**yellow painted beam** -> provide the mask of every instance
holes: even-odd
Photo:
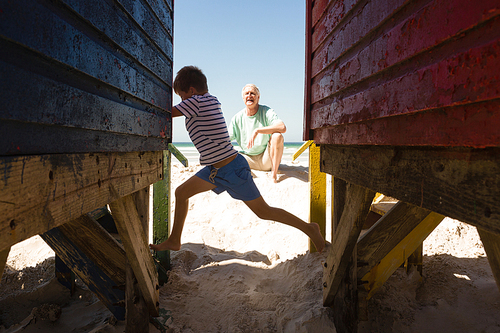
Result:
[[[364,286],[368,294],[366,298],[367,300],[371,298],[378,288],[380,288],[394,272],[399,267],[403,264],[406,260],[420,245],[439,224],[444,219],[443,215],[432,212],[397,245],[382,259],[380,263],[367,273],[361,280],[365,282]]]
[[[326,234],[326,173],[320,172],[320,148],[313,143],[311,143],[309,147],[309,181],[310,195],[309,218],[309,222],[313,222],[318,223],[324,238]],[[309,249],[312,253],[316,251],[312,242],[310,240],[309,245]]]
[[[380,193],[376,193],[375,197],[373,201],[373,204],[376,204],[380,202],[384,197],[384,195]]]
[[[312,140],[310,140],[306,142],[293,154],[292,161],[293,161],[297,158],[315,141]]]

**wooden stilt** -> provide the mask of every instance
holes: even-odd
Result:
[[[10,250],[10,247],[9,247],[1,251],[0,252],[0,279],[1,281],[6,264]]]
[[[170,184],[171,162],[171,155],[170,151],[163,151],[163,171],[164,175],[163,180],[156,182],[153,186],[153,243],[158,244],[166,240],[169,236],[170,218]],[[167,276],[166,271],[170,270],[170,251],[155,251],[155,257],[158,261],[160,266],[158,270],[158,279],[161,286],[167,281]]]
[[[358,306],[358,297],[357,293],[358,289],[357,282],[356,250],[354,249],[351,259],[348,264],[341,283],[333,300],[333,307],[336,319],[334,321],[337,332],[357,332],[359,315]]]
[[[500,235],[495,233],[490,232],[480,228],[477,228],[479,234],[486,252],[489,263],[493,274],[497,284],[498,289],[500,290]]]
[[[407,273],[409,273],[412,267],[416,267],[419,273],[421,277],[423,273],[423,265],[422,267],[423,261],[423,243],[421,243],[416,249],[408,258],[406,261],[405,266]]]
[[[125,295],[126,315],[126,333],[145,333],[149,332],[149,313],[147,305],[139,286],[138,281],[129,262],[127,260],[126,275],[126,291]],[[142,226],[145,235],[149,235],[149,187],[132,194]]]
[[[76,277],[72,270],[71,270],[57,254],[55,257],[55,275],[58,282],[70,290],[70,294],[72,295],[74,294],[76,285],[75,280]]]
[[[129,195],[110,203],[110,208],[122,241],[128,261],[132,268],[140,289],[148,307],[150,315],[156,318],[159,314],[159,291],[158,278],[153,259],[148,246],[147,238],[145,235],[142,222],[132,195]]]
[[[127,262],[126,275],[126,290],[125,294],[126,314],[126,326],[125,333],[145,333],[149,332],[149,313],[147,305],[139,287],[138,281],[136,279],[131,265]]]
[[[334,322],[338,332],[357,332],[358,322],[358,309],[356,243],[370,208],[375,192],[366,189],[346,182],[337,178],[332,178],[332,242],[325,265],[323,281],[323,302],[325,306],[334,306]]]
[[[344,208],[338,225],[335,229],[335,235],[328,253],[328,257],[325,265],[323,281],[323,302],[326,307],[332,305],[334,297],[345,275],[347,269],[352,258],[353,251],[356,245],[360,232],[370,208],[375,192],[359,186],[348,183],[346,187]],[[335,197],[339,194],[334,193]]]
[[[323,238],[326,234],[326,174],[320,171],[320,148],[313,143],[309,146],[309,186],[310,194],[309,217],[309,222],[316,222],[320,227]],[[309,249],[312,253],[316,251],[312,241],[309,241]]]

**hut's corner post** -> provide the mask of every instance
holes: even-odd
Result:
[[[477,230],[479,234],[485,250],[487,255],[488,260],[493,274],[497,284],[498,289],[500,290],[500,235],[496,233],[490,232],[478,227]]]
[[[310,129],[311,107],[311,96],[312,62],[312,14],[313,0],[306,0],[306,27],[305,42],[306,46],[305,55],[305,85],[304,98],[303,139],[305,141],[313,139],[313,134]]]
[[[10,247],[9,247],[1,251],[0,252],[0,279],[1,281],[6,264],[10,250]]]
[[[309,148],[309,192],[310,196],[309,203],[309,223],[316,222],[320,227],[321,233],[325,238],[326,232],[326,174],[320,171],[320,147],[313,143]],[[316,250],[311,240],[309,242],[309,248],[310,252],[315,252]]]
[[[328,257],[324,264],[323,287],[323,305],[335,307],[334,323],[339,332],[353,332],[357,331],[358,320],[357,269],[356,246],[358,238],[376,192],[360,186],[346,182],[337,178],[333,178],[332,215],[332,223],[333,233],[332,244],[328,250]]]
[[[168,238],[169,234],[170,218],[169,220],[170,204],[170,188],[171,166],[171,155],[170,151],[166,150],[163,153],[163,180],[156,182],[153,186],[153,243],[156,244],[163,242]],[[160,267],[158,267],[158,277],[160,285],[163,285],[167,280],[167,276],[166,272],[170,269],[170,251],[160,251],[155,253],[155,257],[159,263]]]

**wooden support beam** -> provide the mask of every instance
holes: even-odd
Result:
[[[368,293],[366,299],[371,298],[375,292],[394,272],[398,268],[402,265],[405,261],[422,243],[427,237],[439,224],[444,218],[444,216],[433,212],[431,212],[411,231],[381,260],[379,264],[375,266],[360,279],[364,282],[365,289]]]
[[[139,215],[132,195],[128,195],[110,203],[109,205],[123,244],[129,262],[132,268],[140,289],[148,307],[150,315],[156,318],[159,314],[159,289],[158,278],[153,259],[148,246],[148,241],[143,229],[141,219]]]
[[[125,251],[122,245],[117,242],[99,223],[87,214],[58,227],[58,228],[67,238],[97,266],[119,286],[125,285],[125,269],[127,261]]]
[[[1,281],[6,264],[10,250],[10,247],[9,247],[1,251],[0,252],[0,279]]]
[[[70,295],[73,296],[76,286],[76,276],[69,266],[68,267],[60,257],[56,253],[55,260],[55,275],[58,282],[64,286],[70,291]]]
[[[462,148],[429,147],[365,146],[321,145],[321,161],[322,171],[343,179],[349,182],[375,190],[389,196],[471,224],[493,233],[500,234],[500,163],[500,148],[486,148],[482,149]]]
[[[421,243],[416,249],[407,259],[405,263],[405,268],[407,273],[410,273],[410,271],[412,267],[416,267],[416,268],[422,278],[423,268],[423,243]]]
[[[321,232],[324,238],[326,234],[326,174],[320,171],[320,148],[313,143],[309,147],[309,189],[310,193],[309,208],[309,223],[314,222],[320,226]],[[312,252],[316,252],[316,248],[310,239],[309,244],[309,250]]]
[[[82,282],[86,284],[89,289],[96,295],[118,320],[125,320],[124,290],[120,290],[118,285],[105,273],[88,257],[58,228],[54,228],[40,235],[42,238],[71,270],[79,277]]]
[[[149,333],[149,311],[144,297],[140,289],[138,281],[129,262],[127,259],[126,276],[126,290],[125,295],[126,317],[126,326],[125,333]],[[149,187],[148,187],[132,194],[139,218],[141,222],[144,235],[149,235]]]
[[[170,181],[171,169],[171,155],[170,151],[164,151],[163,156],[164,164],[163,168],[164,178],[153,185],[153,243],[158,244],[168,239],[169,235],[170,219],[170,203],[171,185]],[[162,285],[167,282],[167,276],[166,271],[170,270],[170,251],[155,251],[155,258],[159,261],[158,278],[160,285]]]
[[[131,265],[127,262],[126,275],[126,291],[125,295],[126,315],[126,322],[125,333],[149,333],[149,311],[145,300],[142,294],[137,280],[135,276]]]
[[[332,244],[329,248],[328,255],[325,265],[323,280],[323,305],[330,306],[333,304],[334,298],[341,283],[352,257],[358,238],[376,192],[357,185],[347,183],[345,194],[345,203],[338,226],[336,228]]]
[[[149,200],[150,188],[149,186],[145,188],[133,193],[132,194],[137,210],[142,226],[144,234],[148,237],[149,233],[149,217],[150,213],[149,208]]]
[[[337,333],[348,332],[357,332],[359,315],[358,306],[358,294],[357,277],[356,252],[355,248],[353,252],[343,276],[342,281],[338,288],[333,301],[333,305],[334,315],[333,313],[335,327]]]
[[[2,213],[0,220],[0,251],[34,235],[40,234],[74,219],[86,213],[103,206],[112,201],[155,183],[163,178],[162,159],[162,152],[148,152],[77,154],[61,154],[22,156],[0,157],[0,169],[4,170],[0,184],[0,209]],[[110,187],[115,188],[116,194],[111,193]]]
[[[479,234],[486,252],[489,263],[493,274],[497,284],[498,289],[500,290],[500,235],[489,232],[480,228],[477,228]]]
[[[362,277],[374,267],[398,244],[418,225],[431,213],[431,211],[400,201],[399,201],[370,228],[366,233],[362,235],[358,241],[357,253],[359,263],[358,276]]]

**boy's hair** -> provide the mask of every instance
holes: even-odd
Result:
[[[174,92],[177,93],[180,91],[184,92],[188,92],[190,87],[194,88],[199,92],[204,92],[208,91],[208,88],[206,76],[203,73],[198,67],[194,66],[185,66],[178,71],[175,79],[173,85]]]

